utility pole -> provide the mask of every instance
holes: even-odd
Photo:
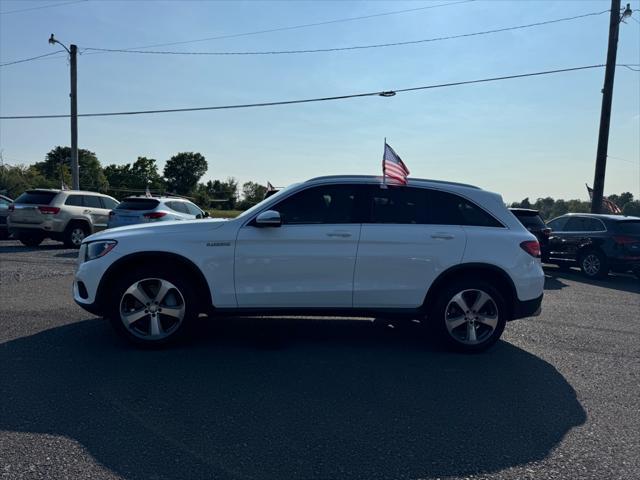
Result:
[[[601,213],[605,178],[607,156],[613,91],[619,32],[619,28],[622,18],[632,15],[629,3],[623,14],[620,14],[621,6],[620,0],[612,0],[611,4],[608,45],[607,58],[604,81],[599,132],[593,188],[593,195],[591,207],[591,213]]]
[[[72,188],[77,191],[80,187],[79,182],[78,138],[77,129],[77,45],[71,44],[68,48],[51,34],[49,41],[50,44],[59,44],[68,52],[70,59],[70,115],[71,137],[71,162]]]

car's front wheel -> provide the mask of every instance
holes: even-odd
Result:
[[[44,239],[44,237],[38,234],[20,234],[18,238],[21,243],[26,246],[31,247],[37,247]]]
[[[434,307],[431,312],[429,321],[449,347],[461,352],[479,352],[485,350],[494,344],[502,335],[506,322],[507,311],[504,299],[499,290],[489,283],[482,280],[470,279],[451,283],[442,290]]]
[[[197,314],[197,298],[191,284],[183,276],[163,269],[153,268],[142,268],[118,280],[113,290],[107,315],[116,332],[133,343],[143,346],[156,346],[168,344],[178,339],[184,332],[188,324]]]

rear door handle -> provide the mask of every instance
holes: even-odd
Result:
[[[450,240],[455,238],[454,235],[442,233],[436,233],[431,235],[431,238],[437,239]]]
[[[92,213],[92,211],[87,209],[82,212],[86,214]]]
[[[331,232],[326,234],[329,237],[333,237],[346,238],[351,237],[351,234],[346,232]]]

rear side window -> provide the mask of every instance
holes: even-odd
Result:
[[[86,207],[97,208],[102,208],[102,205],[100,201],[100,197],[89,195],[85,195],[84,198],[84,204]]]
[[[604,231],[606,230],[603,224],[600,220],[594,218],[584,217],[570,217],[568,221],[564,230],[570,232],[593,232]]]
[[[430,212],[429,216],[431,224],[473,226],[492,227],[504,227],[495,218],[473,203],[457,195],[441,191],[429,190],[429,198]]]
[[[70,206],[83,206],[83,196],[81,195],[72,195],[68,196],[65,202],[65,205]]]
[[[54,198],[57,194],[57,192],[28,191],[20,195],[15,201],[15,203],[20,204],[43,205],[49,205]]]
[[[136,210],[141,211],[148,210],[152,210],[159,205],[159,201],[155,199],[147,198],[128,198],[122,201],[116,208],[118,210]]]
[[[427,212],[428,214],[428,190],[409,187],[392,187],[387,188],[373,187],[372,190],[370,212],[371,222],[376,223],[413,224],[423,224],[428,223]]]
[[[632,220],[628,221],[622,221],[616,222],[616,229],[618,233],[625,234],[640,235],[640,220]]]

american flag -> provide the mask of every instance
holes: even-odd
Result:
[[[612,214],[622,214],[622,210],[612,201],[606,197],[603,197],[602,204],[603,210],[605,210]],[[586,185],[588,192],[590,200],[593,200],[593,189]]]
[[[398,183],[403,185],[407,185],[407,177],[410,173],[408,169],[401,159],[393,149],[385,142],[383,160],[382,164],[383,170],[383,177],[384,181],[389,180],[393,183]]]

